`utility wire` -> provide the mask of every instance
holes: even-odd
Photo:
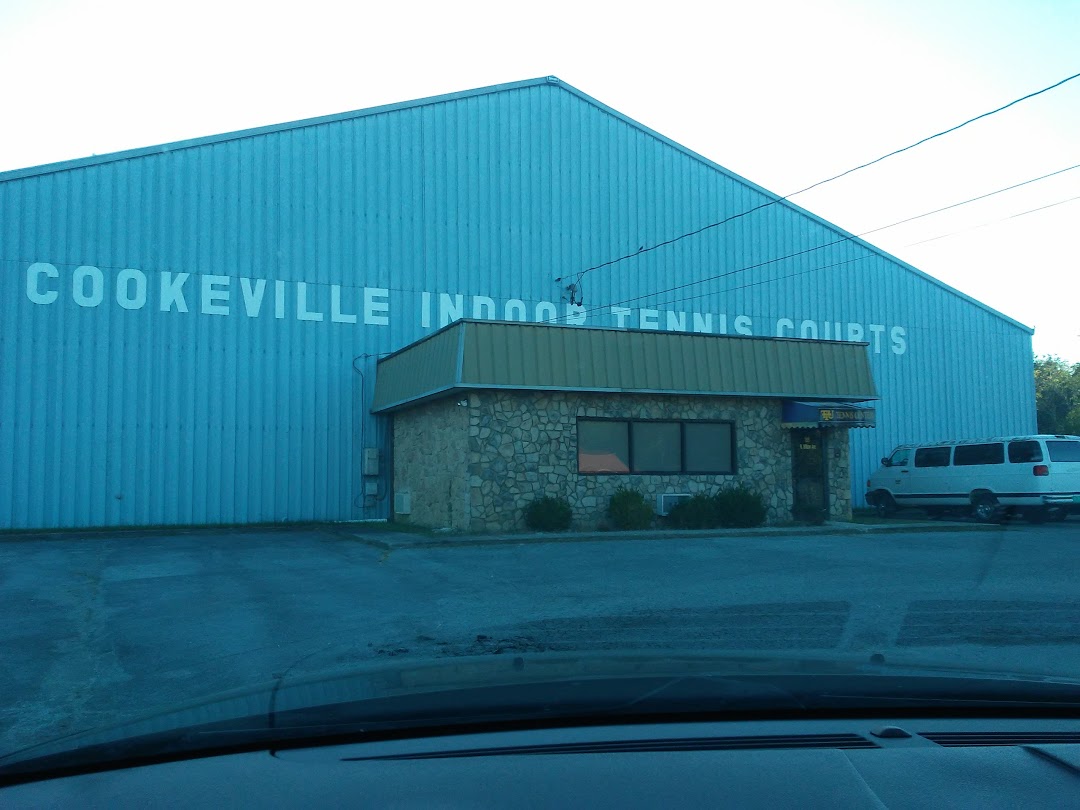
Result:
[[[713,292],[708,292],[663,302],[655,305],[657,307],[664,307],[706,297],[711,295],[729,292],[789,279],[821,270],[866,260],[879,255],[869,252],[862,256],[810,268],[793,273],[755,281]],[[1080,199],[1080,195],[1050,204],[1026,210],[1001,219],[968,229],[941,236],[924,242],[932,241],[976,229],[993,225]],[[914,244],[923,244],[923,242],[915,242]]]
[[[781,261],[810,253],[857,239],[870,234],[882,231],[938,213],[978,201],[1080,168],[1080,163],[1074,165],[961,201],[927,212],[907,218],[857,234],[845,236],[839,239],[789,254],[742,267],[712,276],[692,281],[662,290],[647,293],[602,306],[620,306],[654,296],[661,295],[716,280]],[[1006,218],[1007,219],[1062,204],[1076,198],[1071,199],[1016,214]],[[550,320],[546,323],[558,322],[565,315]],[[692,296],[694,297],[678,300],[692,300],[703,296]],[[935,239],[945,238],[954,234],[946,234]],[[720,292],[743,288],[737,287],[726,289]],[[907,247],[923,243],[918,241]],[[745,286],[754,286],[756,282]],[[827,265],[823,267],[830,267],[836,265]],[[1005,220],[999,220],[988,224]],[[779,277],[786,278],[791,276]]]
[[[988,111],[947,129],[923,138],[916,142],[859,165],[782,197],[778,197],[721,220],[649,246],[643,245],[635,252],[586,268],[578,273],[576,282],[579,286],[583,277],[592,271],[613,265],[672,244],[699,234],[816,188],[915,148],[932,140],[956,131],[972,123],[1005,110],[1019,103],[1047,92],[1080,77],[1080,72],[1039,90],[1025,95],[995,109]],[[556,278],[556,282],[561,282],[570,276]]]
[[[929,239],[923,240],[905,245],[905,247],[909,247],[924,244],[997,224],[1022,216],[1075,201],[1080,200],[1080,196],[1076,196],[1060,201],[1024,211],[999,219],[968,228],[940,235]]]

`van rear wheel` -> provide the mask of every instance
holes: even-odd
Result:
[[[975,497],[972,502],[972,515],[979,523],[991,523],[1000,520],[1000,510],[997,500],[993,496],[984,494]]]

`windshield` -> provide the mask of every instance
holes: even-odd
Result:
[[[291,725],[453,725],[453,706],[498,722],[673,711],[692,721],[694,701],[716,713],[842,712],[844,699],[885,706],[890,695],[955,708],[965,679],[1009,685],[1008,701],[1080,679],[1080,589],[1075,574],[1080,524],[1080,276],[1074,271],[1080,190],[1080,69],[1066,63],[1080,41],[1080,8],[1012,10],[936,3],[663,4],[640,16],[599,4],[366,4],[314,3],[276,14],[197,0],[169,11],[124,0],[49,0],[0,6],[5,132],[0,149],[0,759],[54,740],[57,757],[101,732],[170,745],[196,744],[200,723],[261,743]]]

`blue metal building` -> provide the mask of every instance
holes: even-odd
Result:
[[[866,341],[879,391],[878,427],[852,433],[853,495],[861,503],[863,482],[882,454],[901,442],[1035,430],[1030,329],[635,122],[552,77],[0,174],[0,527],[57,527],[366,519],[388,517],[388,427],[369,413],[376,359],[460,317]],[[724,225],[581,275],[584,270],[749,210]]]

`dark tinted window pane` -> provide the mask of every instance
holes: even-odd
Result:
[[[729,424],[686,423],[684,427],[686,448],[685,471],[689,473],[729,473],[734,471],[733,442],[733,426]]]
[[[628,423],[616,421],[578,421],[578,472],[597,473],[601,472],[616,473],[629,473],[629,452]]]
[[[1009,443],[1008,453],[1010,462],[1015,463],[1024,463],[1039,462],[1043,460],[1042,451],[1039,442],[1035,441],[1018,441]]]
[[[1080,442],[1076,441],[1058,440],[1049,440],[1046,442],[1049,455],[1051,461],[1064,462],[1080,462]]]
[[[987,443],[983,444],[974,444],[958,445],[955,449],[953,462],[955,466],[966,466],[1004,463],[1004,447],[1002,443]]]
[[[631,427],[633,454],[633,468],[635,472],[679,472],[681,468],[681,436],[679,423],[643,422],[632,422]]]
[[[916,450],[914,464],[915,467],[943,467],[949,465],[950,447],[936,447],[934,448],[920,448]]]

